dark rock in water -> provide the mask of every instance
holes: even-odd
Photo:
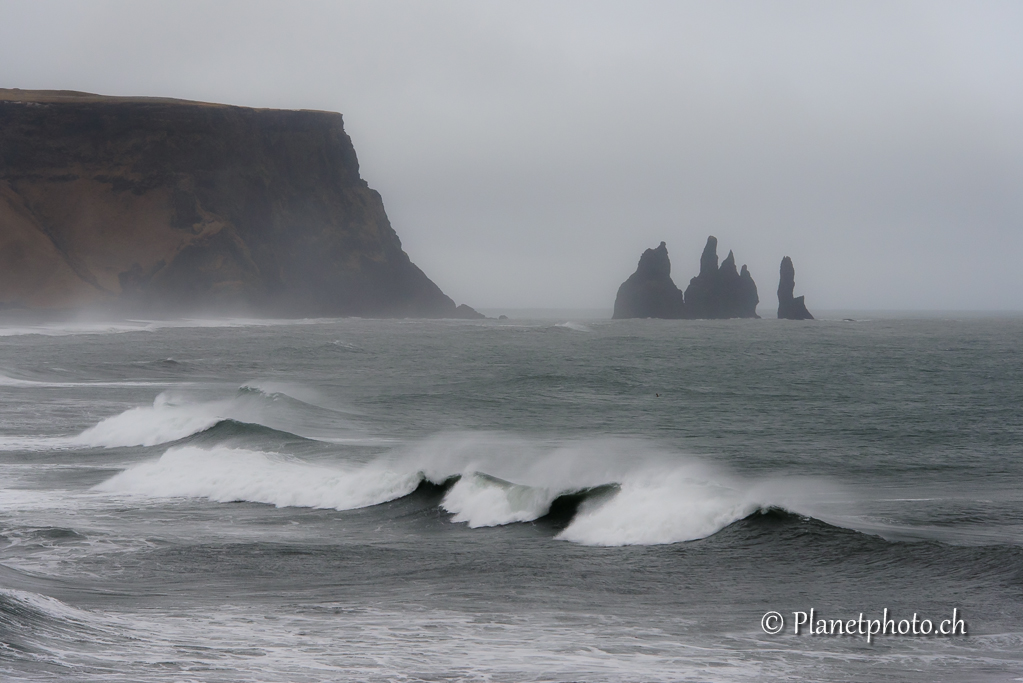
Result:
[[[66,91],[31,91],[0,89],[0,307],[38,309],[111,308],[150,312],[241,312],[290,316],[483,317],[467,307],[459,308],[409,259],[386,216],[381,198],[360,176],[358,160],[340,113],[257,109],[167,99],[106,97]]]
[[[619,288],[614,307],[613,319],[640,318],[664,318],[675,319],[685,317],[683,294],[674,283],[670,276],[671,267],[665,242],[661,242],[657,248],[646,250],[641,256],[637,269]]]
[[[708,318],[757,318],[756,307],[759,301],[756,285],[745,265],[738,272],[732,251],[718,267],[717,239],[710,235],[700,260],[700,274],[692,279],[684,295],[670,278],[670,264],[665,243],[654,249],[647,249],[641,257],[636,272],[625,281],[618,290],[613,318],[685,318],[689,319]]]
[[[498,317],[499,320],[508,320],[508,316],[503,314]]]
[[[458,319],[485,319],[486,316],[476,311],[467,305],[462,303],[461,305],[457,306],[452,317]]]
[[[780,271],[780,279],[777,293],[779,302],[778,319],[803,320],[814,319],[805,306],[804,296],[794,297],[794,267],[790,258],[786,256],[781,260]]]
[[[759,299],[756,285],[745,265],[741,267],[741,272],[737,271],[734,255],[731,251],[718,268],[717,239],[713,236],[709,236],[700,261],[700,274],[692,279],[684,294],[686,317],[696,319],[757,318],[756,309]]]

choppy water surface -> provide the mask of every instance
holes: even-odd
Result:
[[[1008,680],[1023,674],[1023,319],[942,319],[784,321],[493,321],[249,320],[38,324],[6,323],[0,333],[0,677],[13,680],[128,681],[487,681]],[[936,624],[956,612],[967,624],[967,636],[794,635],[794,611],[829,620],[925,617]],[[760,618],[773,609],[788,620],[778,636],[764,633]]]

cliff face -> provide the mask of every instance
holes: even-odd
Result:
[[[234,310],[292,316],[322,315],[460,317],[472,310],[455,304],[409,260],[388,220],[380,196],[360,178],[356,154],[339,113],[265,110],[150,98],[111,98],[68,92],[0,90],[0,306],[65,309],[87,306],[123,306],[140,310],[195,311]]]
[[[619,288],[614,307],[613,318],[683,318],[685,312],[682,293],[677,287],[670,276],[671,267],[665,243],[661,242],[657,248],[646,250],[641,256],[636,272],[627,279]]]
[[[780,266],[780,279],[777,293],[779,301],[778,319],[805,320],[814,318],[805,307],[804,296],[794,297],[794,267],[790,258],[785,255]]]
[[[654,249],[647,249],[642,255],[636,272],[620,286],[615,303],[613,318],[683,318],[692,319],[757,318],[756,307],[759,302],[756,285],[745,265],[737,272],[734,256],[731,251],[719,268],[716,249],[717,238],[709,236],[701,258],[700,274],[691,280],[684,294],[679,290],[670,277],[670,264],[665,243]]]

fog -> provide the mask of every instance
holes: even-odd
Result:
[[[0,87],[79,90],[111,95],[154,95],[252,106],[340,111],[355,145],[365,180],[382,194],[390,219],[411,258],[453,299],[478,307],[611,307],[618,285],[633,271],[642,250],[667,241],[676,283],[683,289],[698,269],[700,251],[709,233],[749,267],[761,293],[760,315],[772,315],[781,256],[794,258],[797,295],[805,294],[809,309],[1023,310],[1023,4],[915,2],[629,2],[373,2],[280,3],[262,2],[0,2]]]

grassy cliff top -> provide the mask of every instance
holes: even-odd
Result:
[[[155,104],[180,105],[215,108],[227,108],[278,111],[290,111],[268,108],[250,107],[164,97],[132,96],[112,96],[69,90],[30,90],[14,88],[0,88],[0,102],[17,102],[47,104],[56,103],[83,104],[114,104],[118,103],[137,104]],[[299,111],[308,111],[332,114],[337,113],[324,110],[314,110],[300,109]]]
[[[225,107],[229,105],[160,97],[130,97],[108,96],[69,90],[26,90],[15,88],[0,88],[0,101],[44,103],[130,103],[175,104],[214,107]]]

